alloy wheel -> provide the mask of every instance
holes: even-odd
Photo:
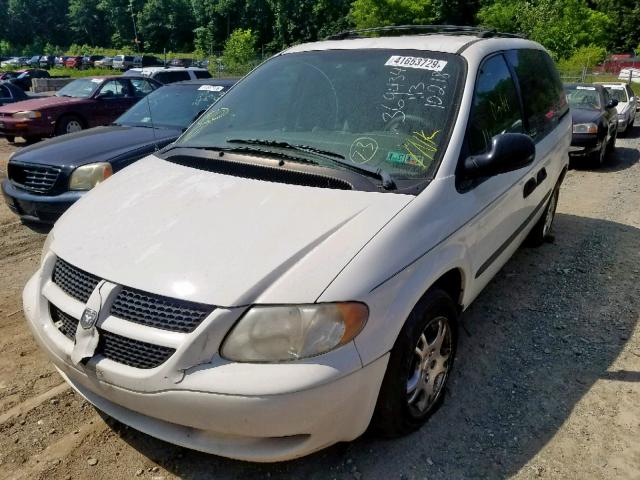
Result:
[[[428,323],[420,336],[414,349],[414,353],[411,363],[406,388],[408,406],[418,415],[422,415],[430,410],[442,394],[450,368],[451,363],[450,359],[452,351],[452,334],[447,317],[440,316],[433,319]]]

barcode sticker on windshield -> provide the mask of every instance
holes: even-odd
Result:
[[[93,78],[91,81],[94,83],[101,83],[103,80],[99,78]]]
[[[595,91],[596,89],[595,87],[591,87],[577,86],[576,89],[581,90],[586,90]]]
[[[440,72],[444,69],[448,62],[444,60],[440,60],[427,58],[406,56],[391,56],[384,66],[389,66],[409,68],[429,70]]]
[[[203,91],[208,91],[217,92],[222,91],[224,87],[220,86],[207,85],[203,85],[199,87],[198,90]]]

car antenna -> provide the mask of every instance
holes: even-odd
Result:
[[[153,137],[154,141],[154,146],[156,152],[160,149],[158,143],[158,139],[157,139],[155,127],[149,99],[149,95],[148,93],[145,97],[146,102],[149,114],[149,116],[151,124]]]

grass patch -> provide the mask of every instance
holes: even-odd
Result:
[[[100,76],[105,76],[120,75],[123,73],[119,70],[115,70],[106,68],[94,68],[83,70],[74,69],[68,68],[54,68],[49,70],[50,77],[65,77],[78,78]]]

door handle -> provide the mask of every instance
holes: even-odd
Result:
[[[537,178],[536,176],[537,181],[537,185],[540,185],[547,177],[547,173],[545,168],[542,168],[537,174]]]
[[[526,198],[535,190],[538,184],[536,179],[534,178],[530,178],[525,184],[523,190],[523,197]]]

